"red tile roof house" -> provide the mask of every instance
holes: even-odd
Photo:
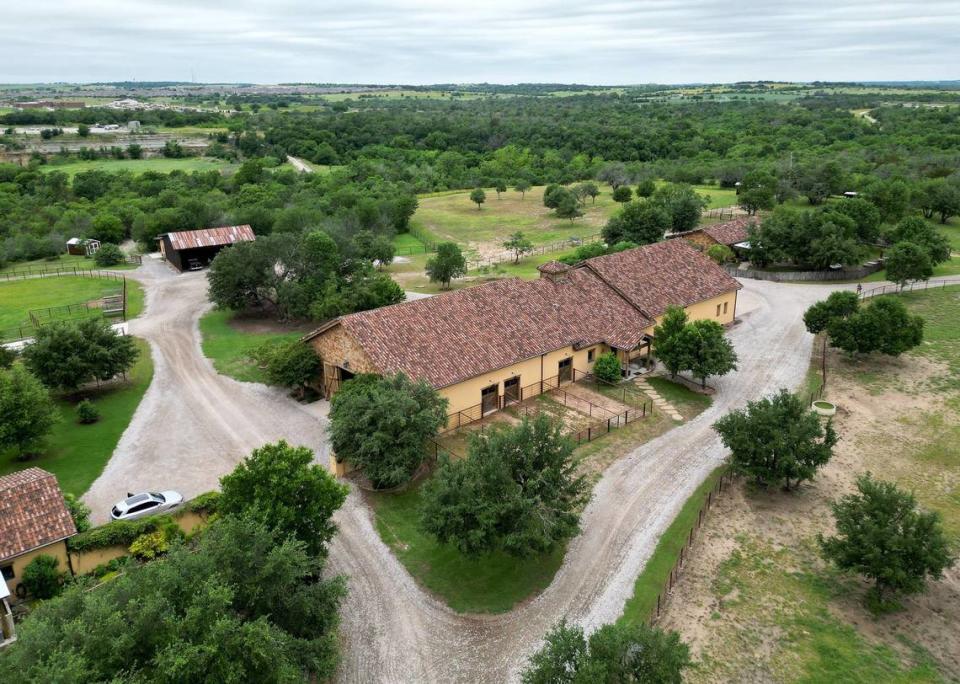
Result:
[[[484,413],[518,400],[522,389],[546,382],[561,383],[590,370],[599,355],[612,350],[624,364],[649,353],[654,326],[670,304],[685,307],[691,319],[711,319],[725,325],[734,322],[739,282],[684,240],[670,240],[591,259],[572,267],[552,261],[542,266],[539,280],[505,279],[445,294],[335,318],[305,337],[322,359],[321,387],[328,398],[355,373],[393,374],[400,371],[415,380],[424,379],[448,399],[450,414],[475,408]]]
[[[61,570],[67,572],[69,568],[66,545],[66,539],[76,534],[76,529],[68,510],[55,476],[39,468],[33,467],[0,477],[0,570],[11,594],[17,596],[17,587],[21,582],[23,570],[36,556],[43,554],[54,556],[59,561]]]
[[[251,226],[246,225],[220,227],[168,233],[158,236],[159,249],[163,257],[179,271],[199,269],[209,264],[221,249],[239,242],[254,241],[255,237]]]

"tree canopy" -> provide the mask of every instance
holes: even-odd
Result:
[[[57,322],[37,328],[34,338],[34,342],[26,347],[22,354],[25,363],[32,373],[51,389],[73,391],[92,381],[107,381],[127,371],[135,362],[139,354],[132,337],[118,334],[104,320],[91,318],[75,322]]]
[[[828,463],[838,438],[831,422],[821,425],[819,417],[796,396],[782,388],[777,394],[747,404],[746,408],[729,413],[713,424],[725,446],[731,450],[731,463],[735,470],[749,477],[763,487],[780,481],[788,490],[813,477],[817,469]]]
[[[478,555],[501,549],[512,555],[525,556],[549,552],[578,531],[579,512],[588,497],[587,483],[583,476],[577,474],[572,441],[562,433],[560,425],[543,413],[533,418],[524,417],[520,424],[489,429],[482,435],[471,435],[467,458],[453,461],[444,459],[422,490],[421,526],[443,544],[451,544],[465,554]]]
[[[60,419],[59,413],[46,388],[19,363],[6,370],[0,368],[0,452],[15,446],[21,457],[33,449]]]
[[[436,253],[427,260],[425,270],[431,282],[440,283],[442,287],[449,288],[452,279],[464,277],[467,272],[467,265],[466,260],[459,246],[453,242],[444,242],[437,245]]]
[[[919,510],[914,496],[897,488],[893,483],[876,480],[867,474],[857,479],[857,492],[843,497],[832,505],[838,534],[827,538],[820,536],[819,540],[824,557],[842,570],[856,572],[874,581],[873,597],[881,606],[893,595],[900,593],[916,593],[922,591],[928,578],[939,579],[944,569],[953,566],[955,558],[945,535],[939,513]]]
[[[446,422],[447,401],[424,381],[413,382],[401,372],[393,376],[359,375],[344,383],[331,401],[329,432],[336,457],[360,469],[377,488],[395,487],[410,480],[426,455],[427,443]]]
[[[919,345],[923,338],[924,321],[922,317],[909,314],[905,306],[900,300],[890,297],[879,297],[849,316],[831,319],[827,327],[831,345],[851,354],[867,354],[875,352],[893,356],[897,356]]]
[[[532,656],[521,677],[523,684],[591,684],[595,682],[628,682],[666,684],[681,684],[683,671],[691,665],[688,646],[681,641],[678,632],[668,632],[643,624],[628,626],[613,624],[603,625],[587,639],[581,628],[561,622],[546,635],[544,646]]]

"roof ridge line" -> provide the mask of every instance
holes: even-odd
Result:
[[[596,269],[590,264],[591,258],[582,262],[582,267],[586,267],[608,287],[612,290],[631,306],[648,319],[655,322],[655,317],[650,314],[634,302],[623,292],[617,287],[610,282]]]

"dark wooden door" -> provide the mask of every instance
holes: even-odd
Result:
[[[498,408],[498,385],[491,385],[481,390],[481,412],[485,414]]]
[[[560,383],[572,381],[573,370],[572,363],[572,358],[568,358],[559,362],[558,367],[558,377]]]
[[[520,400],[520,378],[518,377],[504,381],[504,405],[516,402]]]

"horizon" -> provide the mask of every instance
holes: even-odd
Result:
[[[43,30],[14,32],[0,47],[0,58],[8,68],[3,80],[11,84],[86,83],[174,80],[212,84],[302,82],[428,85],[438,83],[508,83],[689,84],[755,82],[774,73],[780,82],[952,81],[948,65],[960,63],[960,49],[953,37],[960,29],[960,4],[935,0],[919,9],[910,3],[853,1],[839,5],[817,0],[801,7],[771,8],[760,2],[735,5],[714,0],[658,0],[643,3],[605,2],[581,8],[554,2],[491,3],[458,6],[436,0],[407,0],[399,4],[367,0],[346,7],[292,0],[267,6],[248,0],[218,7],[199,6],[180,0],[135,5],[115,0],[50,1],[9,7],[6,18],[9,26],[40,26]]]

